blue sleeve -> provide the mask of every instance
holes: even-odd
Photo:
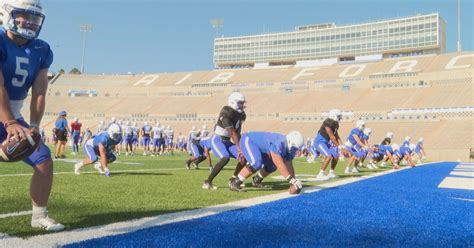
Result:
[[[4,42],[1,38],[0,41],[0,65],[3,70],[3,66],[6,60],[6,53],[2,44]]]
[[[41,60],[40,69],[46,69],[50,67],[53,61],[53,53],[49,45],[47,44],[45,44],[47,48],[46,51],[45,57]]]

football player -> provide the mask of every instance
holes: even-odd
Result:
[[[125,145],[125,149],[126,153],[125,154],[126,156],[133,155],[133,132],[131,124],[130,126],[130,121],[126,121],[124,126],[123,127],[122,132],[123,130],[123,137]]]
[[[185,147],[185,138],[184,136],[180,131],[177,139],[178,147],[178,149],[182,152],[183,152]]]
[[[364,135],[363,131],[365,127],[365,122],[362,120],[358,120],[356,123],[356,128],[352,129],[344,145],[345,145],[344,149],[346,157],[350,157],[347,164],[345,171],[346,174],[355,173],[359,173],[355,165],[354,167],[353,165],[355,161],[360,161],[363,156],[368,148],[363,140],[363,135]]]
[[[244,133],[240,141],[240,145],[244,156],[248,163],[229,184],[230,190],[239,192],[243,191],[240,185],[250,176],[256,172],[259,171],[252,181],[252,184],[257,187],[262,187],[262,182],[265,177],[276,170],[291,184],[296,187],[299,191],[302,187],[302,183],[296,179],[292,161],[298,150],[302,148],[304,144],[304,139],[300,132],[294,131],[286,135],[268,132],[254,132]]]
[[[71,124],[71,131],[72,143],[73,143],[72,147],[73,151],[72,154],[74,155],[79,153],[79,144],[81,132],[81,129],[82,125],[77,117],[76,116],[73,120],[73,121]]]
[[[113,122],[108,128],[108,130],[100,133],[95,136],[91,139],[87,141],[83,148],[84,151],[87,156],[85,159],[80,162],[75,164],[74,172],[76,175],[80,175],[80,171],[83,166],[89,165],[97,161],[93,167],[106,176],[110,176],[110,171],[108,165],[116,160],[116,156],[114,154],[115,147],[122,139],[122,131],[119,125]]]
[[[338,133],[339,126],[339,122],[342,117],[342,112],[338,109],[332,109],[329,113],[329,117],[325,119],[320,128],[315,138],[314,139],[313,144],[317,150],[320,154],[325,156],[319,173],[316,178],[317,181],[323,181],[328,180],[332,178],[336,178],[334,171],[339,159],[339,147],[341,143],[340,137]],[[328,176],[325,176],[324,173],[330,162],[331,164],[331,168]]]
[[[144,122],[144,124],[140,131],[142,139],[143,150],[143,156],[146,156],[150,154],[150,148],[149,150],[150,142],[150,136],[152,129],[152,127],[148,125],[148,122]]]
[[[384,156],[384,160],[386,159],[391,161],[392,165],[394,169],[398,169],[399,168],[398,161],[397,161],[395,156],[392,155],[394,155],[394,151],[398,150],[399,148],[398,144],[394,144],[390,145],[379,145],[378,149],[379,153],[380,156]],[[381,167],[385,167],[387,166],[385,162],[383,162],[381,166]]]
[[[237,150],[237,157],[239,162],[234,172],[234,177],[240,171],[245,164],[241,148],[239,143],[241,134],[242,124],[246,120],[245,107],[246,100],[243,94],[238,92],[234,92],[228,96],[228,104],[221,109],[217,122],[215,126],[214,134],[211,139],[213,153],[220,159],[215,165],[208,178],[203,183],[202,188],[207,189],[217,189],[212,183],[213,180],[230,160],[230,154],[229,150],[232,146],[236,146]]]
[[[193,140],[199,138],[201,134],[198,130],[197,131],[195,126],[192,126],[192,128],[190,132],[189,130],[188,139],[188,145],[187,149],[190,154],[191,156],[192,154],[191,148]]]
[[[209,137],[209,133],[210,134],[208,129],[207,126],[208,125],[203,125],[201,132],[201,137]]]
[[[369,142],[370,134],[371,136],[372,131],[370,128],[366,127],[363,132],[362,141],[365,143],[366,147],[370,148],[371,146]],[[359,166],[361,167],[366,158],[371,156],[371,150],[373,149],[365,149],[364,151],[363,158],[362,156],[360,163],[359,161]],[[368,163],[366,167],[372,170],[375,169],[379,168],[378,167],[372,164]]]
[[[163,130],[160,126],[160,122],[156,122],[155,127],[153,127],[152,131],[152,135],[153,155],[151,156],[157,156],[160,154],[161,150],[163,134]]]
[[[174,133],[173,128],[172,130],[171,126],[167,126],[166,133],[165,131],[166,137],[166,150],[168,154],[173,155],[173,149]]]
[[[0,2],[3,30],[0,30],[0,127],[0,143],[9,138],[19,139],[32,129],[38,131],[45,109],[45,100],[48,84],[48,70],[53,60],[53,54],[48,43],[37,38],[41,30],[45,16],[40,0],[5,0]],[[43,142],[24,162],[32,166],[34,170],[30,186],[30,194],[33,204],[31,227],[40,228],[50,231],[56,231],[64,229],[63,225],[56,222],[48,216],[47,206],[52,186],[53,172],[53,165],[50,149]],[[21,109],[31,87],[30,116],[29,126],[21,115]]]
[[[107,127],[104,122],[102,119],[97,127],[97,131],[96,132],[97,134],[101,132],[106,131]]]
[[[384,139],[381,143],[381,145],[390,145],[393,138],[394,138],[394,134],[391,132],[387,132],[386,134],[386,138],[384,138]],[[382,162],[381,167],[385,167],[386,166],[386,162],[389,158],[386,156],[384,156]]]
[[[418,163],[421,163],[421,160],[424,160],[426,158],[426,154],[424,148],[424,139],[421,137],[420,137],[417,144],[416,143],[415,151],[418,157]]]
[[[212,149],[211,138],[207,137],[208,138],[194,139],[191,145],[191,150],[190,150],[192,154],[188,160],[184,163],[186,167],[189,171],[191,163],[195,167],[193,168],[199,169],[199,163],[203,161],[207,158],[208,160],[208,164],[211,171],[212,169],[212,161],[209,153]]]
[[[410,136],[406,136],[402,144],[402,146],[404,146],[409,147],[411,139],[411,137]]]
[[[413,154],[415,149],[415,145],[413,144],[408,145],[410,146],[403,146],[399,147],[399,149],[394,151],[394,154],[397,158],[398,163],[401,164],[405,165],[407,164],[412,167],[415,167],[416,164],[415,163],[413,160],[412,154]]]

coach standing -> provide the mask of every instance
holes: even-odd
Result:
[[[55,156],[56,160],[58,158],[65,158],[64,153],[65,147],[67,140],[67,136],[69,132],[68,124],[67,119],[66,120],[67,115],[66,111],[61,111],[58,116],[55,123],[56,133],[58,144],[56,148]]]

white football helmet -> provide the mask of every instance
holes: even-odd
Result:
[[[207,126],[205,125],[203,125],[202,128],[203,132],[205,130],[207,130]]]
[[[244,112],[244,110],[246,107],[245,105],[246,101],[245,96],[239,92],[234,92],[228,96],[228,106],[229,106],[240,113]]]
[[[391,132],[387,132],[386,135],[387,138],[393,139],[394,134]]]
[[[111,123],[116,123],[116,117],[111,117]]]
[[[171,128],[172,127],[168,125],[167,128],[167,130],[170,130]]]
[[[118,124],[114,123],[113,123],[108,127],[107,132],[109,137],[113,140],[117,142],[120,142],[122,138],[122,132],[121,128]]]
[[[330,110],[329,114],[329,118],[331,119],[339,122],[342,118],[342,114],[341,110],[337,109],[334,109]]]
[[[414,151],[416,149],[416,145],[414,144],[410,144],[409,146],[410,150]]]
[[[372,132],[372,130],[370,128],[366,127],[363,132],[364,132],[365,135],[370,136]]]
[[[155,126],[158,127],[160,127],[160,122],[156,122]]]
[[[364,130],[365,125],[365,121],[363,120],[358,120],[356,123],[356,127],[360,130],[362,130],[360,131]]]
[[[297,131],[293,131],[286,135],[288,146],[289,150],[290,149],[294,147],[299,149],[303,147],[304,145],[304,139],[303,135],[299,132]]]
[[[104,125],[104,121],[102,119],[100,122],[100,125]]]
[[[411,139],[411,137],[410,136],[406,136],[405,139],[405,141],[410,141]]]
[[[73,121],[77,123],[79,121],[78,117],[74,117]]]
[[[137,127],[137,123],[135,122],[133,122],[132,125],[133,127]]]
[[[195,131],[196,129],[197,128],[193,125],[192,127],[192,131]]]
[[[144,126],[148,126],[148,122],[146,120],[144,123]]]
[[[419,142],[423,142],[424,140],[425,139],[421,137],[420,139],[419,137]]]
[[[45,18],[45,14],[41,4],[39,0],[4,0],[1,5],[0,12],[2,23],[5,29],[17,35],[29,40],[36,39],[39,35]]]
[[[400,148],[398,144],[394,143],[396,144],[392,144],[391,146],[394,152],[395,151],[400,149],[398,148]]]

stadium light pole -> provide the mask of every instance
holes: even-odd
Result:
[[[219,28],[222,28],[224,23],[224,20],[222,19],[211,19],[210,22],[211,26],[216,29],[216,35],[214,36],[218,37],[219,35]]]
[[[85,57],[86,43],[86,39],[87,33],[92,31],[92,25],[90,24],[81,24],[80,27],[80,32],[82,32],[84,33],[83,38],[83,47],[82,52],[81,69],[81,74],[85,73],[84,72],[84,63]]]
[[[461,41],[461,27],[460,29],[461,23],[461,13],[460,4],[460,0],[458,0],[458,25],[457,29],[458,33],[457,50],[457,52],[461,52],[462,48]]]

